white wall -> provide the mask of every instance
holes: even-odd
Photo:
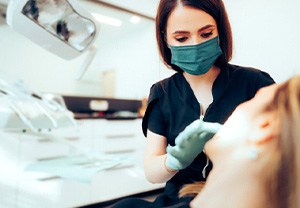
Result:
[[[106,2],[111,4],[116,5],[123,8],[140,13],[141,13],[150,17],[151,17],[155,18],[156,8],[158,4],[159,0],[120,0],[98,0],[101,1]]]
[[[154,24],[152,23],[147,24],[142,28],[134,30],[129,34],[120,37],[116,39],[111,43],[101,44],[103,46],[99,48],[98,57],[93,64],[102,71],[111,70],[115,70],[116,72],[115,88],[116,88],[115,96],[125,98],[141,98],[148,95],[150,87],[157,78],[158,71],[159,59],[156,48],[154,28]]]
[[[300,7],[300,0],[254,0],[224,0],[232,26],[234,39],[234,55],[231,63],[256,67],[261,69],[270,73],[275,80],[279,82],[285,80],[294,74],[300,74],[300,26],[299,28],[300,15],[299,11]]]

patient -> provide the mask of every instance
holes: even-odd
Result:
[[[263,208],[267,207],[278,208],[300,208],[300,76],[297,76],[280,85],[274,85],[261,89],[253,99],[239,106],[217,134],[205,146],[206,153],[213,163],[213,169],[210,173],[205,185],[199,184],[188,185],[181,190],[181,196],[199,193],[190,204],[191,207],[221,208]]]

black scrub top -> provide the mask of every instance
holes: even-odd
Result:
[[[175,145],[175,139],[180,132],[184,130],[187,125],[200,118],[200,106],[189,84],[181,72],[179,72],[170,77],[154,84],[151,88],[148,100],[148,104],[143,121],[142,126],[144,135],[147,136],[147,129],[157,134],[165,136],[168,144]],[[225,68],[221,69],[219,74],[213,84],[212,91],[213,101],[208,108],[204,116],[204,121],[211,122],[217,122],[223,124],[238,105],[253,98],[256,93],[260,88],[273,84],[274,80],[266,73],[257,69],[244,67],[228,64]],[[206,169],[207,159],[206,155],[202,151],[195,159],[190,166],[180,171],[167,182],[166,187],[166,191],[173,195],[176,194],[183,184],[192,183],[196,181],[204,181],[212,167],[211,162]],[[206,174],[201,173],[204,170]]]

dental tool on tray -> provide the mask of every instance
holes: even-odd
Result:
[[[71,112],[69,111],[61,104],[36,93],[28,89],[29,88],[20,82],[15,82],[14,85],[10,85],[6,82],[0,78],[0,100],[3,100],[0,104],[0,114],[2,114],[0,121],[0,129],[8,130],[12,130],[31,131],[36,133],[46,129],[47,130],[56,129],[62,127],[71,125],[76,126],[75,121]]]
[[[13,132],[25,132],[38,138],[46,138],[50,140],[65,144],[70,147],[70,154],[81,152],[86,154],[89,150],[77,146],[67,139],[58,135],[54,135],[49,131],[56,129],[70,126],[76,129],[77,125],[72,113],[64,105],[63,101],[59,102],[53,100],[46,95],[44,96],[30,90],[24,83],[20,81],[8,84],[9,83],[0,78],[0,131]]]

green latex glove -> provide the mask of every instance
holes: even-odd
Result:
[[[176,170],[180,170],[185,168],[191,164],[198,154],[202,152],[207,141],[209,141],[216,133],[220,129],[222,125],[218,123],[213,123],[205,122],[201,119],[197,119],[189,125],[176,137],[175,142],[175,146],[168,145],[167,150],[166,166],[171,169]]]

